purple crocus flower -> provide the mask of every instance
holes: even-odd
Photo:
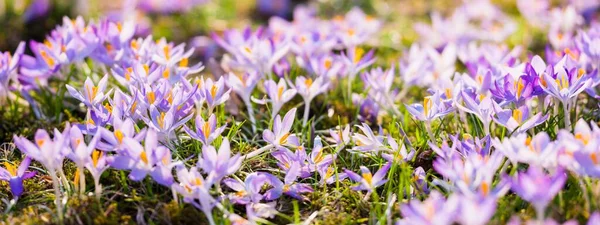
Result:
[[[150,174],[155,181],[162,185],[169,187],[173,182],[173,177],[171,171],[174,166],[178,164],[171,163],[171,153],[169,149],[158,144],[157,132],[151,128],[146,134],[145,141],[143,146],[136,140],[132,138],[126,137],[123,141],[126,146],[125,151],[115,156],[108,159],[110,165],[115,168],[121,170],[132,170],[128,177],[135,181],[140,181]]]
[[[350,179],[354,181],[360,183],[357,185],[352,187],[353,190],[366,190],[369,194],[373,191],[378,187],[386,183],[387,181],[386,176],[389,169],[392,163],[387,163],[379,169],[374,175],[371,172],[367,167],[363,166],[360,167],[362,175],[359,175],[349,170],[345,169],[344,171]]]
[[[266,100],[253,99],[256,103],[261,104],[267,104],[267,102],[271,102],[271,118],[275,118],[278,114],[281,108],[285,103],[289,101],[296,95],[297,91],[294,89],[288,89],[285,81],[282,79],[277,83],[272,80],[268,80],[264,82],[264,86],[266,90],[266,93],[270,99]]]
[[[490,123],[492,120],[495,112],[494,109],[495,103],[493,99],[489,96],[479,95],[479,98],[474,98],[469,95],[463,91],[461,95],[464,105],[457,103],[457,108],[469,113],[473,114],[478,117],[483,124],[485,134],[488,135],[490,131],[489,130]]]
[[[8,82],[13,79],[13,75],[19,64],[23,55],[25,48],[25,43],[21,41],[19,45],[13,55],[9,52],[0,53],[0,101],[5,100],[3,99],[7,94],[8,86]]]
[[[422,224],[433,225],[451,225],[455,220],[459,205],[459,199],[453,195],[446,200],[442,194],[434,190],[425,201],[413,200],[408,203],[401,206],[401,213],[403,218],[396,223],[402,225]]]
[[[295,134],[290,133],[294,120],[296,112],[296,107],[287,112],[282,120],[280,115],[276,116],[273,123],[273,130],[263,130],[263,139],[270,144],[277,147],[290,145],[291,146],[299,146],[299,141]]]
[[[437,91],[434,95],[425,97],[422,104],[410,104],[412,105],[405,104],[407,111],[417,119],[421,121],[430,122],[438,117],[442,117],[448,114],[454,110],[454,108],[448,106],[440,97],[441,93]]]
[[[557,158],[558,152],[555,144],[550,141],[550,137],[545,132],[541,132],[532,137],[528,137],[527,134],[520,134],[500,141],[498,138],[494,138],[492,142],[495,148],[500,152],[507,157],[509,161],[515,165],[519,162],[550,169],[556,167],[557,163]]]
[[[20,163],[16,169],[14,164],[8,161],[3,163],[5,168],[0,167],[0,180],[8,182],[14,199],[18,199],[22,194],[24,190],[23,184],[23,180],[31,178],[37,173],[35,171],[31,172],[26,171],[28,168],[32,158],[27,157]]]
[[[544,210],[548,204],[562,188],[567,179],[567,174],[561,169],[556,170],[554,175],[546,174],[541,168],[534,166],[530,166],[526,172],[517,174],[517,177],[513,178],[509,178],[511,183],[511,189],[522,198],[532,204],[536,210],[538,218],[542,219],[544,216]]]
[[[280,197],[283,192],[282,190],[283,184],[278,178],[269,173],[263,172],[254,172],[247,176],[244,182],[230,178],[223,179],[223,183],[235,191],[237,193],[230,194],[229,197],[230,200],[237,204],[241,204],[258,203],[263,200],[269,201],[274,200]],[[261,194],[262,188],[266,185],[268,185],[272,188],[270,188]]]
[[[402,144],[401,142],[401,146],[389,135],[388,134],[387,141],[389,146],[391,150],[389,153],[382,153],[382,157],[390,162],[402,163],[405,162],[412,160],[414,156],[415,152],[415,150],[411,148],[411,152],[407,151],[406,147],[403,142]]]
[[[230,143],[228,139],[225,137],[219,148],[218,153],[214,146],[208,145],[204,145],[202,149],[202,157],[198,162],[198,167],[202,169],[208,175],[207,179],[214,179],[214,183],[216,183],[224,177],[232,174],[236,172],[240,168],[243,158],[238,154],[231,156]]]
[[[495,213],[497,204],[496,205],[497,200],[493,197],[480,197],[472,198],[458,195],[459,200],[460,198],[459,208],[459,212],[457,220],[460,224],[471,225],[484,225],[489,223],[489,221]],[[479,213],[472,213],[477,212]]]
[[[310,169],[313,171],[319,170],[319,168],[326,167],[328,167],[332,162],[335,158],[335,156],[331,154],[325,154],[323,151],[323,145],[320,137],[315,137],[313,147],[311,151],[309,160]]]
[[[370,128],[368,124],[364,123],[361,125],[356,125],[362,132],[364,134],[354,133],[352,138],[355,142],[355,146],[353,150],[364,153],[373,152],[375,153],[381,150],[387,149],[383,143],[384,137],[380,135],[375,135],[371,128]]]
[[[332,142],[339,146],[343,147],[343,146],[347,145],[350,141],[350,127],[351,126],[347,125],[343,128],[343,130],[341,126],[334,129],[330,129],[329,132],[331,137],[331,141],[330,139],[325,139]]]
[[[314,191],[309,184],[297,183],[296,181],[301,172],[301,165],[298,163],[293,163],[290,168],[286,173],[283,186],[282,185],[282,190],[284,194],[300,200],[307,201],[308,199],[301,194],[305,193],[309,193]]]
[[[542,112],[538,112],[538,113],[530,117],[530,110],[528,106],[524,105],[518,108],[514,109],[503,109],[496,105],[495,104],[494,110],[496,111],[493,119],[496,123],[502,126],[507,128],[509,132],[516,134],[523,133],[530,129],[543,123],[548,119],[549,115],[542,115]]]
[[[203,81],[199,91],[202,93],[205,98],[207,104],[209,108],[209,112],[212,112],[215,107],[222,104],[229,99],[229,94],[231,91],[231,89],[226,89],[223,77],[220,77],[215,83],[211,78],[207,78],[207,79]]]
[[[203,115],[197,114],[195,121],[195,130],[191,130],[187,125],[184,125],[184,129],[187,134],[194,139],[198,140],[205,146],[210,145],[215,139],[219,137],[226,127],[226,125],[220,126],[222,127],[217,127],[216,115],[212,114],[206,122],[202,116]]]
[[[107,74],[99,81],[97,86],[93,84],[93,83],[89,77],[85,79],[83,93],[77,90],[73,87],[67,84],[66,87],[69,92],[72,96],[80,101],[89,107],[93,107],[98,105],[102,103],[110,94],[113,91],[111,90],[106,93],[104,93],[107,84],[108,78]]]
[[[310,104],[313,98],[320,94],[325,92],[329,87],[329,82],[322,76],[315,79],[304,77],[299,75],[296,79],[295,85],[291,85],[296,91],[304,100],[305,108],[303,119],[303,126],[305,126],[307,122],[310,108]]]

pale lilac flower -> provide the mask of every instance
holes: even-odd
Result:
[[[503,109],[496,105],[493,109],[496,111],[494,117],[493,115],[493,120],[499,125],[506,127],[510,133],[517,134],[526,132],[526,131],[543,123],[548,119],[549,115],[542,115],[542,112],[538,112],[537,114],[531,116],[531,114],[529,106],[525,105],[515,109]]]
[[[198,162],[198,167],[202,169],[208,175],[207,179],[214,179],[213,183],[216,183],[224,177],[232,174],[236,172],[240,168],[243,158],[240,157],[240,154],[231,155],[230,147],[230,143],[228,139],[224,138],[219,148],[218,153],[214,146],[208,145],[204,145],[202,149],[202,156]]]
[[[290,132],[294,122],[296,111],[296,107],[287,112],[282,120],[280,115],[277,115],[274,119],[273,126],[273,130],[263,130],[263,139],[267,142],[277,147],[290,145],[291,146],[299,146],[299,142],[297,136]]]
[[[384,137],[380,135],[375,135],[369,126],[365,122],[361,125],[356,125],[362,132],[364,134],[354,133],[352,138],[355,142],[355,146],[353,150],[366,153],[369,152],[377,152],[381,150],[387,149],[383,143]]]
[[[5,168],[0,167],[0,180],[5,181],[9,183],[10,189],[14,199],[18,199],[22,194],[24,190],[23,180],[32,178],[36,173],[35,171],[31,172],[26,171],[30,164],[32,158],[26,157],[21,163],[20,163],[18,167],[15,167],[15,164],[7,161],[3,163]]]
[[[350,127],[351,126],[347,125],[343,128],[343,131],[341,126],[339,126],[333,129],[330,129],[329,131],[331,139],[332,142],[339,146],[343,146],[347,145],[350,141]]]
[[[229,94],[231,91],[231,89],[226,89],[223,77],[220,77],[215,83],[210,77],[203,81],[201,86],[200,84],[200,91],[204,96],[210,112],[212,112],[215,107],[222,104],[229,99]]]
[[[83,93],[77,90],[73,87],[67,84],[66,87],[70,94],[75,98],[79,100],[89,107],[93,107],[98,105],[102,103],[106,97],[110,96],[111,90],[106,93],[104,93],[107,84],[108,78],[107,74],[99,81],[97,86],[93,84],[93,83],[89,77],[85,79]]]
[[[301,194],[313,192],[313,190],[309,184],[297,183],[296,181],[301,172],[301,165],[297,163],[293,163],[290,168],[286,173],[283,186],[282,185],[282,190],[284,194],[300,200],[306,201],[309,199]]]
[[[412,160],[415,154],[415,150],[411,148],[410,152],[406,150],[406,146],[402,143],[401,142],[401,146],[389,135],[388,134],[387,141],[391,151],[388,152],[390,153],[382,153],[382,158],[386,159],[389,162],[396,163],[400,163],[407,162]]]
[[[264,86],[266,90],[266,94],[268,95],[269,99],[265,100],[265,99],[260,100],[256,99],[253,99],[256,103],[261,104],[267,104],[267,102],[271,102],[271,118],[275,118],[278,114],[281,108],[285,103],[289,101],[296,95],[297,91],[294,89],[287,89],[286,83],[283,78],[277,83],[272,80],[265,81]]]
[[[433,191],[426,200],[422,201],[414,200],[401,206],[401,213],[404,218],[400,220],[395,224],[402,225],[414,225],[418,224],[429,225],[449,225],[454,223],[456,218],[456,213],[458,212],[459,200],[456,196],[452,196],[447,199],[440,193],[436,191]]]
[[[325,77],[321,76],[315,79],[309,78],[302,76],[298,76],[293,87],[299,95],[304,99],[305,109],[303,117],[303,126],[305,126],[308,120],[309,112],[310,108],[310,104],[313,98],[320,94],[324,93],[329,87],[329,82],[325,80]]]
[[[379,169],[374,175],[371,172],[367,167],[363,166],[360,167],[362,175],[359,175],[349,170],[345,169],[344,171],[350,179],[359,183],[351,188],[354,190],[366,190],[369,194],[373,191],[378,187],[386,183],[387,181],[386,177],[389,169],[392,163],[387,163]]]
[[[205,146],[210,145],[215,139],[219,137],[226,127],[226,125],[221,126],[217,128],[217,123],[216,116],[212,113],[208,120],[209,121],[205,121],[201,114],[197,114],[195,121],[195,130],[190,129],[187,125],[183,126],[186,133],[192,138],[200,141]]]
[[[547,205],[561,190],[567,179],[567,174],[562,169],[558,169],[553,175],[546,174],[541,168],[531,165],[525,173],[520,173],[514,178],[510,178],[511,185],[511,189],[522,198],[532,204],[536,210],[538,218],[544,218],[544,212]]]
[[[515,165],[520,162],[545,168],[554,168],[557,164],[557,160],[558,150],[553,142],[551,142],[549,136],[545,132],[541,132],[530,138],[527,134],[521,134],[509,138],[505,138],[501,142],[498,138],[494,138],[492,142],[495,148],[509,159],[509,161]]]

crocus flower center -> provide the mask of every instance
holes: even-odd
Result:
[[[283,192],[289,192],[290,190],[290,185],[289,184],[285,184],[282,189],[283,189]]]
[[[14,177],[17,176],[17,170],[16,168],[12,163],[8,162],[4,162],[4,167],[5,165],[6,169],[10,174],[10,175]]]
[[[130,113],[133,114],[135,112],[137,104],[137,102],[135,99],[132,104],[130,109]]]
[[[143,67],[146,74],[150,73],[149,72],[149,65],[145,64],[144,63]]]
[[[313,82],[314,81],[310,78],[307,78],[304,83],[305,83],[306,87],[309,88],[310,88]]]
[[[321,162],[324,158],[322,151],[319,151],[316,156],[314,162],[317,163]]]
[[[151,103],[151,104],[155,102],[155,93],[152,91],[151,91],[147,93],[147,98],[149,103]]]
[[[288,138],[290,135],[290,133],[285,133],[285,134],[281,136],[280,141],[280,145],[283,145],[287,143]]]
[[[213,84],[211,88],[210,93],[213,99],[214,97],[215,99],[216,93],[217,95],[218,88],[217,86]]]
[[[357,48],[356,47],[354,56],[353,60],[354,64],[358,64],[362,58],[362,57],[364,54],[365,53],[363,49],[361,48]]]
[[[210,124],[207,122],[205,122],[202,127],[203,135],[204,133],[205,138],[208,138],[210,134]]]
[[[369,172],[364,173],[362,174],[362,178],[367,182],[365,183],[372,184],[372,178],[373,178],[371,173]]]
[[[163,72],[162,74],[163,78],[168,79],[170,76],[170,71],[167,67]]]
[[[429,111],[431,107],[432,102],[431,101],[430,97],[429,96],[424,98],[423,103],[424,114],[426,117],[429,116]]]
[[[169,46],[165,46],[164,45],[163,50],[165,57],[165,59],[168,60],[170,59],[170,50]]]
[[[104,108],[111,113],[112,113],[112,106],[107,103],[105,103]]]
[[[187,67],[188,65],[188,59],[189,58],[185,57],[180,61],[179,66],[182,67]]]
[[[137,50],[139,46],[138,47],[138,43],[137,40],[132,40],[130,45],[132,49]]]
[[[330,69],[332,67],[332,63],[331,59],[325,59],[324,64],[325,69]]]
[[[569,82],[566,76],[560,76],[562,77],[556,80],[555,81],[559,90],[565,89],[569,88]]]
[[[452,90],[449,88],[448,87],[445,91],[446,97],[447,98],[449,99],[452,98]]]
[[[593,163],[593,164],[597,165],[599,162],[597,152],[591,152],[589,156]]]
[[[130,81],[131,77],[131,73],[133,73],[133,69],[134,68],[131,67],[127,68],[127,72],[125,73],[125,77],[127,81]]]
[[[353,29],[349,29],[348,28],[347,33],[349,36],[354,36],[355,34],[355,30]]]
[[[278,90],[277,95],[277,99],[281,99],[284,89],[283,87],[279,87]]]
[[[244,50],[249,54],[253,54],[252,53],[251,47],[250,49],[247,45],[245,48],[244,46]]]
[[[587,145],[588,144],[590,139],[589,135],[585,135],[581,133],[577,133],[575,136],[576,139],[581,141],[584,145]]]
[[[514,109],[512,112],[512,118],[520,125],[523,120],[523,113],[522,111],[518,109]]]
[[[239,191],[234,194],[238,197],[244,197],[247,193],[245,190],[241,190]]]
[[[38,147],[42,147],[45,141],[44,139],[40,139],[36,141],[36,142],[38,146]]]
[[[146,164],[148,164],[148,159],[147,155],[145,151],[142,151],[140,154],[140,158],[142,161],[143,162]]]
[[[482,182],[481,186],[481,190],[484,196],[487,196],[490,190],[489,189],[489,185],[488,183],[484,181],[485,182]]]
[[[40,50],[40,54],[43,60],[45,61],[49,68],[50,67],[54,67],[55,63],[53,59],[50,57],[48,55],[45,50]]]
[[[117,29],[120,33],[122,30],[122,24],[119,22],[116,23]]]
[[[97,167],[98,163],[99,160],[102,155],[102,151],[96,150],[95,149],[92,153],[92,162],[94,167]]]
[[[582,68],[581,67],[578,71],[578,73],[577,78],[581,78],[585,73],[585,70]]]
[[[520,97],[522,93],[522,91],[524,87],[524,85],[521,79],[519,79],[516,85],[516,90],[517,88],[516,94],[517,98],[521,98]]]
[[[334,171],[332,167],[328,167],[325,175],[325,179],[326,179],[330,178],[333,174]]]
[[[86,89],[88,93],[89,99],[90,101],[95,99],[96,96],[98,91],[98,87],[94,86],[89,86],[87,87],[86,88]]]
[[[165,113],[163,112],[162,111],[158,117],[157,115],[157,122],[160,128],[164,128],[164,123]]]
[[[116,129],[114,132],[114,134],[119,143],[122,143],[124,136],[123,132],[119,129]]]

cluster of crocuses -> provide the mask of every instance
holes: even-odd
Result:
[[[38,103],[32,96],[55,80],[67,80],[66,90],[87,111],[85,121],[52,132],[38,130],[33,141],[15,135],[14,144],[25,156],[19,167],[8,161],[0,172],[0,179],[9,181],[15,200],[23,193],[23,180],[36,175],[26,171],[32,159],[42,164],[53,180],[58,216],[62,218],[62,198],[73,187],[83,195],[86,190],[86,170],[93,178],[96,198],[102,198],[101,174],[109,168],[129,171],[130,180],[141,181],[147,177],[172,190],[175,201],[179,198],[203,211],[212,225],[215,207],[234,224],[255,223],[276,215],[277,201],[283,194],[306,202],[314,187],[336,183],[348,178],[356,191],[366,191],[364,200],[377,195],[377,190],[389,180],[388,172],[392,166],[414,162],[417,152],[400,126],[401,140],[380,130],[374,132],[368,123],[357,125],[354,133],[349,125],[331,128],[329,137],[303,137],[293,131],[297,108],[292,108],[281,117],[283,106],[299,94],[303,101],[302,128],[319,122],[310,118],[311,103],[318,96],[341,87],[347,104],[359,105],[359,120],[376,124],[385,116],[404,118],[399,101],[403,100],[411,87],[428,88],[428,94],[421,103],[404,105],[415,120],[423,122],[430,146],[435,152],[434,173],[419,167],[414,170],[410,191],[406,197],[414,200],[402,206],[400,224],[486,224],[494,214],[497,201],[510,190],[533,205],[540,221],[545,218],[545,209],[563,187],[569,171],[577,179],[600,177],[599,151],[595,142],[600,139],[600,128],[579,119],[573,133],[571,125],[585,110],[576,103],[582,91],[598,99],[595,89],[600,83],[598,72],[600,64],[600,24],[583,27],[583,17],[570,6],[552,11],[561,27],[551,28],[545,59],[535,55],[521,63],[521,48],[510,49],[499,43],[511,34],[516,25],[499,9],[486,0],[466,2],[447,19],[434,13],[431,26],[420,24],[415,28],[422,36],[400,60],[398,77],[394,64],[389,68],[367,68],[375,62],[374,50],[366,51],[361,46],[379,31],[382,22],[356,9],[330,20],[319,19],[312,8],[300,7],[295,10],[293,22],[273,17],[265,28],[226,31],[223,35],[214,34],[212,39],[227,52],[220,65],[225,73],[213,78],[196,77],[204,68],[201,64],[189,65],[193,49],[150,37],[134,39],[136,24],[130,21],[121,23],[105,21],[87,23],[82,19],[66,19],[42,43],[30,42],[33,56],[24,55],[24,43],[12,54],[0,55],[0,97],[12,100],[24,97],[35,113]],[[231,96],[233,90],[247,109],[246,117],[253,132],[262,131],[263,145],[246,154],[232,154],[231,135],[224,136],[228,124],[217,116]],[[340,151],[347,151],[360,157],[380,159],[377,172],[361,165],[359,173],[348,169],[340,170],[334,164]],[[238,175],[244,161],[258,156],[271,157],[276,160],[278,169]],[[439,120],[456,119],[465,133],[437,139],[445,134],[433,129]],[[196,165],[189,165],[190,156],[176,155],[179,144],[187,141],[196,142],[202,146]],[[77,166],[74,182],[69,181],[62,169],[66,157]],[[230,211],[225,202],[246,206],[246,217]],[[365,92],[352,93],[356,76],[360,76]],[[81,88],[72,81],[84,78],[71,75],[73,69],[87,76]],[[557,130],[558,136],[555,141],[540,128]],[[254,109],[257,105],[268,105],[266,117]],[[464,74],[456,72],[457,59],[468,69]],[[296,67],[305,72],[290,80],[290,72]],[[526,11],[534,6],[519,0],[519,9]],[[529,166],[525,173],[516,171],[521,163]],[[547,15],[546,8],[535,8],[535,13]],[[318,184],[307,183],[308,178],[318,178]],[[423,201],[416,200],[417,196],[429,196]],[[397,203],[390,197],[389,208]],[[589,223],[600,218],[596,213]],[[439,190],[449,193],[447,199]],[[261,123],[256,116],[269,122]]]

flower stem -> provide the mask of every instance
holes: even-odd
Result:
[[[245,98],[244,101],[245,102],[248,113],[248,116],[251,123],[253,132],[256,132],[256,122],[254,116],[253,108],[251,103],[249,99],[250,98]]]
[[[79,189],[80,197],[83,197],[85,194],[86,185],[85,181],[85,177],[84,168],[80,168],[78,169],[79,175]]]
[[[96,177],[94,177],[95,192],[95,196],[98,202],[99,201],[101,200],[101,196],[102,188],[99,182],[100,176]]]
[[[570,123],[571,125],[570,116],[570,111],[567,103],[565,102],[563,102],[564,117],[565,125],[565,129],[571,130],[570,129]]]
[[[49,170],[51,177],[55,194],[55,202],[57,210],[58,217],[59,219],[59,223],[63,223],[62,204],[61,192],[59,186],[59,179],[58,179],[56,170],[52,169],[54,170]]]
[[[305,101],[305,106],[303,118],[303,127],[305,127],[307,123],[310,109],[310,101]]]
[[[432,130],[430,121],[426,121],[425,124],[427,133],[428,133],[429,138],[431,142],[435,143],[435,138],[433,133]]]
[[[253,158],[254,157],[261,154],[266,151],[271,149],[274,146],[270,144],[258,149],[253,151],[249,153],[242,157],[245,159]]]

